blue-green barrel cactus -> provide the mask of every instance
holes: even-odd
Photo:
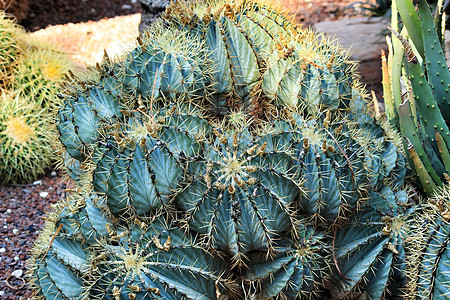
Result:
[[[373,123],[357,123],[351,120],[339,119],[333,120],[331,111],[326,117],[313,120],[305,120],[301,115],[293,114],[289,117],[290,121],[283,120],[276,122],[271,126],[272,142],[268,142],[267,151],[273,151],[274,147],[281,148],[290,153],[294,160],[295,176],[302,190],[296,203],[301,212],[311,221],[325,227],[335,224],[345,223],[347,216],[352,214],[358,209],[368,196],[371,191],[378,191],[387,185],[396,190],[400,190],[406,172],[404,156],[400,154],[395,138],[388,137],[380,126]]]
[[[294,179],[291,170],[293,166],[293,158],[282,149],[267,149],[267,142],[252,138],[248,130],[225,130],[218,128],[214,128],[215,138],[203,148],[203,152],[188,158],[186,179],[175,198],[178,203],[186,213],[185,219],[190,230],[200,233],[204,238],[206,244],[221,252],[231,255],[233,261],[238,265],[245,264],[247,254],[252,251],[260,251],[268,253],[273,251],[273,244],[279,235],[293,230],[292,225],[296,222],[293,215],[294,207],[294,202],[300,191],[298,183]]]
[[[408,282],[408,287],[405,299],[444,299],[450,297],[450,269],[449,271],[450,249],[449,243],[450,237],[450,190],[447,185],[438,189],[426,202],[422,204],[416,217],[409,242],[412,254],[408,256],[408,264],[407,268]]]
[[[204,42],[213,66],[213,80],[211,84],[211,101],[213,105],[210,109],[221,116],[229,110],[243,107],[257,108],[264,103],[260,100],[259,89],[266,62],[266,57],[276,49],[279,38],[297,31],[294,23],[287,17],[280,13],[282,11],[276,5],[257,1],[239,1],[232,3],[225,1],[181,1],[169,5],[163,16],[170,27],[187,28],[192,35],[197,37]]]

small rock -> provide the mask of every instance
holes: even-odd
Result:
[[[13,234],[17,235],[19,232],[19,230],[15,228],[16,229],[11,230],[13,231]]]
[[[52,171],[51,174],[51,176],[55,177],[57,174],[57,172],[56,171]]]
[[[0,253],[2,253],[6,252],[6,249],[4,248],[0,248]]]
[[[3,228],[6,229],[9,227],[6,225],[4,225]]]
[[[22,189],[23,192],[28,194],[32,192],[31,191],[27,189]]]
[[[123,10],[128,10],[132,9],[132,6],[128,4],[123,4],[122,7]]]
[[[14,271],[10,274],[13,276],[17,278],[19,278],[23,275],[23,271],[20,269]]]
[[[47,197],[49,193],[47,192],[43,192],[39,193],[39,196],[43,198],[46,198]]]
[[[137,0],[131,0],[132,5],[133,4],[136,4],[137,2]]]
[[[16,261],[18,261],[20,258],[17,256],[15,256],[14,259]]]
[[[7,208],[6,213],[11,213],[13,211],[10,209],[8,209]]]
[[[40,180],[33,182],[33,185],[38,185],[42,184],[42,181]]]
[[[0,291],[0,296],[4,296],[4,291]]]

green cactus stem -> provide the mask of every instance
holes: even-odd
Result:
[[[249,269],[245,274],[245,280],[265,299],[281,298],[290,299],[318,299],[320,289],[323,288],[322,283],[323,277],[326,269],[325,262],[325,255],[326,251],[323,239],[323,234],[319,232],[315,232],[311,226],[299,225],[304,228],[298,229],[300,238],[296,243],[291,241],[282,243],[277,246],[277,255],[273,258],[267,259],[265,255],[261,253],[255,253],[251,255]]]
[[[391,295],[400,295],[402,289],[406,282],[406,257],[405,240],[408,235],[409,224],[413,210],[408,202],[407,194],[403,191],[395,193],[388,187],[384,187],[379,193],[371,192],[367,203],[345,227],[335,229],[335,250],[333,255],[336,259],[334,270],[333,279],[337,282],[332,291],[336,298],[361,296],[371,299],[382,299]]]

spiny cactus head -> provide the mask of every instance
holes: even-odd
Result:
[[[349,60],[348,51],[343,49],[334,41],[322,34],[306,29],[302,29],[296,34],[290,35],[286,38],[281,37],[276,44],[276,49],[267,56],[267,71],[263,74],[262,87],[263,93],[279,107],[301,108],[304,112],[315,117],[327,109],[333,109],[339,111],[344,115],[348,115],[356,118],[364,116],[367,112],[366,94],[355,73],[356,63]]]
[[[8,16],[4,11],[0,11],[0,86],[10,83],[6,81],[7,78],[8,80],[16,60],[23,47],[23,43],[25,39],[25,32],[22,28],[18,26],[14,19]]]
[[[286,23],[286,25],[294,19],[289,16],[287,11],[283,9],[276,1],[256,0],[239,0],[231,2],[223,0],[208,0],[206,1],[180,1],[178,4],[172,3],[166,9],[162,16],[164,18],[171,21],[175,21],[183,25],[188,25],[195,26],[195,23],[200,21],[206,24],[213,20],[218,20],[224,16],[231,19],[234,19],[242,13],[249,10],[252,11],[263,10],[267,9],[270,13],[271,17],[283,19]]]
[[[51,144],[51,135],[49,135],[49,126],[46,119],[46,111],[36,104],[31,103],[20,95],[7,92],[3,92],[0,96],[0,163],[1,183],[11,183],[30,182],[43,174],[49,166],[51,162],[52,149]]]
[[[253,251],[261,251],[267,254],[275,252],[274,245],[280,234],[290,232],[295,221],[292,217],[293,211],[293,203],[299,192],[299,188],[292,178],[291,169],[293,161],[288,152],[274,147],[277,141],[272,141],[270,134],[260,139],[253,139],[248,130],[239,131],[233,130],[226,130],[217,127],[213,129],[215,138],[205,144],[202,152],[196,157],[189,157],[188,174],[179,191],[175,196],[175,201],[186,213],[186,224],[190,230],[200,233],[206,246],[231,258],[235,266],[241,268],[247,264],[247,255]]]
[[[327,251],[325,246],[323,233],[314,230],[312,226],[299,223],[297,231],[299,235],[297,241],[291,240],[284,241],[276,245],[277,251],[273,257],[268,258],[262,253],[253,253],[250,257],[249,270],[245,273],[244,278],[250,293],[255,293],[262,296],[265,299],[317,299],[319,290],[322,286],[323,277],[327,270],[325,256]]]
[[[449,289],[450,275],[449,267],[447,263],[450,258],[450,248],[448,242],[450,235],[450,187],[447,185],[438,188],[433,195],[423,202],[411,228],[411,233],[408,241],[408,245],[410,249],[407,259],[407,275],[408,279],[405,299],[431,299],[445,298],[448,294]]]
[[[380,192],[371,192],[366,204],[362,208],[343,228],[335,228],[333,235],[335,249],[332,254],[334,263],[333,268],[332,293],[339,297],[354,297],[358,295],[375,299],[380,299],[391,294],[396,295],[401,293],[406,284],[406,241],[409,237],[415,206],[408,199],[406,191],[399,191],[395,193],[388,187],[384,187]]]
[[[183,180],[187,159],[200,155],[203,141],[208,139],[210,126],[205,120],[200,117],[197,109],[180,104],[175,104],[161,109],[147,110],[143,108],[131,113],[126,122],[104,127],[101,134],[93,146],[93,153],[85,162],[91,176],[84,176],[87,189],[92,187],[95,192],[105,196],[107,205],[113,214],[117,215],[132,214],[145,215],[164,208],[170,204],[180,185]],[[117,171],[124,167],[122,172]]]
[[[131,94],[142,97],[145,102],[153,102],[167,99],[168,102],[184,97],[186,101],[199,101],[207,95],[206,90],[212,79],[211,63],[208,58],[203,42],[196,38],[184,28],[168,30],[161,22],[157,22],[137,38],[135,48],[125,56],[125,61],[119,65],[123,78],[123,82]]]
[[[50,47],[46,48],[41,45],[38,47],[31,47],[18,58],[17,65],[14,69],[13,73],[14,79],[12,85],[13,89],[21,91],[23,97],[26,97],[37,103],[46,107],[52,107],[57,106],[55,102],[59,100],[56,96],[60,88],[60,84],[65,81],[64,75],[72,65],[67,56],[57,50]]]

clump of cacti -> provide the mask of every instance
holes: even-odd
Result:
[[[75,183],[76,189],[54,209],[35,246],[30,270],[36,294],[42,298],[177,299],[307,299],[331,296],[338,298],[364,295],[373,299],[401,294],[406,284],[405,240],[414,206],[402,188],[407,165],[394,136],[373,121],[366,108],[365,93],[353,73],[354,65],[348,61],[345,51],[305,29],[300,29],[287,17],[268,3],[253,1],[230,3],[223,1],[179,2],[168,7],[162,20],[137,39],[136,47],[121,60],[113,61],[106,53],[102,63],[96,65],[85,80],[77,78],[58,96],[64,100],[57,113],[61,166]]]
[[[14,20],[8,18],[4,12],[0,12],[0,92],[1,96],[0,109],[0,135],[1,145],[0,150],[1,184],[31,182],[44,174],[53,161],[51,136],[52,132],[50,124],[52,117],[50,111],[57,101],[56,95],[63,80],[63,74],[69,70],[70,62],[66,56],[49,46],[43,46],[41,41],[37,41],[27,36],[23,28],[19,27]]]
[[[386,114],[389,121],[403,136],[404,148],[411,166],[425,193],[431,195],[438,187],[447,183],[450,169],[450,156],[448,148],[450,144],[450,133],[448,126],[450,121],[449,98],[450,73],[445,59],[442,33],[436,29],[441,27],[441,19],[440,10],[443,2],[440,0],[434,19],[426,1],[419,1],[418,14],[411,1],[394,1],[392,15],[392,42],[389,38],[390,50],[388,60],[383,56],[383,80]],[[405,25],[400,31],[397,22],[399,12]]]

